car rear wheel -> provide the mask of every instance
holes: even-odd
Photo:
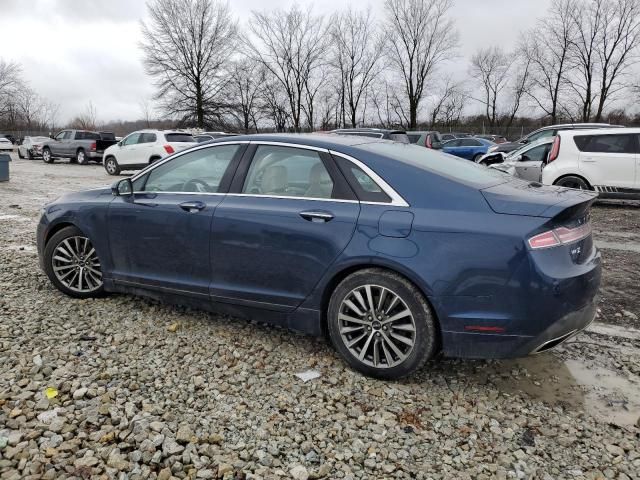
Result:
[[[88,162],[87,160],[85,151],[82,149],[78,149],[77,153],[76,154],[76,162],[82,165],[86,165]]]
[[[44,252],[44,262],[45,272],[55,287],[67,295],[78,298],[88,298],[98,296],[104,293],[101,267],[101,263],[90,239],[80,230],[72,225],[62,229],[53,235],[46,245]]]
[[[478,163],[480,159],[483,155],[481,154],[477,154],[473,157],[473,161],[474,163]]]
[[[570,188],[582,190],[590,190],[592,189],[586,181],[580,177],[574,176],[567,176],[562,178],[555,182],[555,185]]]
[[[51,152],[49,148],[45,147],[43,150],[43,155],[42,153],[43,159],[43,161],[46,163],[53,163],[54,161]]]
[[[116,157],[107,157],[109,158],[105,159],[104,165],[105,169],[109,175],[118,175],[121,171],[119,166],[115,158]]]
[[[414,285],[399,275],[382,269],[365,269],[348,276],[335,289],[330,300],[327,315],[328,329],[332,343],[341,356],[352,368],[369,376],[384,379],[396,379],[408,375],[422,367],[426,361],[435,354],[437,345],[437,330],[431,310],[424,297]]]

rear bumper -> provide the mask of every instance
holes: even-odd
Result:
[[[597,296],[590,303],[581,309],[567,314],[560,318],[541,333],[536,336],[492,334],[465,332],[443,332],[443,352],[446,357],[488,359],[516,358],[538,353],[554,348],[589,326],[595,318],[597,306]]]

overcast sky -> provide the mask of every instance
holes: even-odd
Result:
[[[139,103],[142,99],[151,97],[153,93],[152,80],[144,73],[140,48],[140,21],[146,17],[145,0],[0,0],[0,58],[17,61],[22,64],[26,79],[38,93],[60,105],[59,123],[63,123],[84,109],[90,100],[96,108],[99,122],[118,119],[129,120],[141,118]],[[467,60],[476,48],[498,44],[508,49],[514,45],[520,32],[532,26],[548,7],[550,0],[456,0],[452,13],[456,21],[460,35],[460,57],[449,69],[462,74],[467,70]],[[298,4],[304,7],[312,4],[317,13],[332,13],[350,4],[354,7],[365,8],[368,3],[376,15],[381,18],[383,0],[358,1],[354,0],[298,0]],[[243,24],[254,9],[289,7],[293,2],[289,0],[232,0],[232,10]]]

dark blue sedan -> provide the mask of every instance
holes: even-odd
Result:
[[[58,290],[82,299],[110,292],[124,292],[268,322],[315,335],[326,334],[347,364],[366,374],[382,378],[397,378],[414,371],[439,352],[451,357],[500,358],[521,356],[548,350],[586,327],[594,318],[601,271],[599,254],[593,244],[588,214],[596,194],[521,181],[494,170],[417,146],[376,139],[319,135],[257,135],[221,139],[177,153],[110,187],[66,195],[45,206],[36,234],[41,266]]]
[[[471,137],[469,138],[460,138],[448,141],[442,145],[442,151],[446,153],[477,162],[482,156],[486,154],[489,148],[495,144],[491,141],[481,138]]]

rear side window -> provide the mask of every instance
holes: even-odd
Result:
[[[101,135],[95,132],[82,131],[78,131],[75,135],[75,139],[78,140],[99,140]]]
[[[471,139],[461,139],[460,142],[459,146],[468,146],[473,147],[482,146],[482,143],[477,140]]]
[[[397,142],[402,143],[408,144],[411,143],[406,133],[402,132],[395,132],[389,134],[389,139]]]
[[[192,135],[185,133],[168,133],[164,135],[168,143],[195,143],[196,141]]]
[[[359,167],[350,161],[341,157],[335,156],[334,158],[340,169],[343,173],[351,187],[356,192],[357,196],[361,201],[387,203],[391,203],[391,199],[371,177]]]
[[[620,135],[615,134],[611,135],[578,135],[574,137],[574,141],[577,147],[581,152],[600,153],[634,153],[635,149],[635,140],[633,135]]]
[[[156,134],[154,133],[142,133],[139,138],[138,143],[152,143],[156,142]]]

